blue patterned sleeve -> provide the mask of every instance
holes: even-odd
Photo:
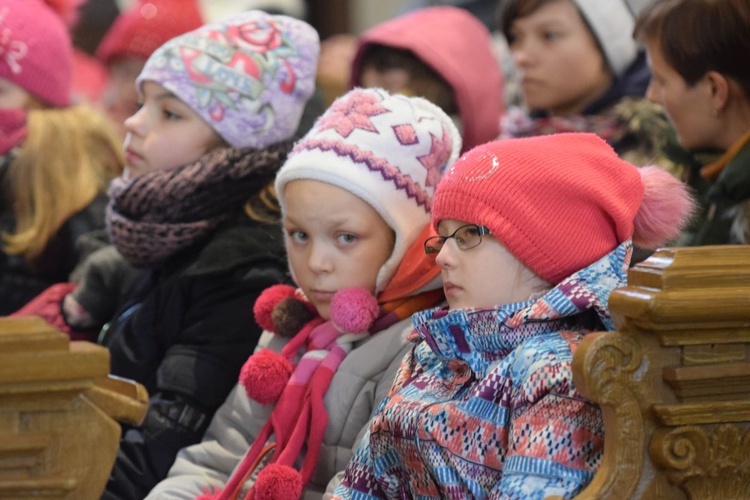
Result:
[[[370,431],[368,430],[362,440],[354,455],[350,460],[346,468],[343,479],[333,492],[331,500],[342,500],[346,499],[359,500],[381,499],[386,497],[377,482],[375,474],[374,465],[370,453]]]
[[[553,340],[547,339],[543,345],[531,343],[523,348],[527,351],[517,358],[522,359],[527,365],[516,373],[519,399],[514,406],[509,438],[509,447],[504,464],[502,478],[492,491],[491,498],[526,499],[541,499],[553,495],[571,498],[581,491],[591,480],[601,461],[603,449],[603,422],[600,408],[580,395],[573,385],[571,364],[572,356],[565,334]]]

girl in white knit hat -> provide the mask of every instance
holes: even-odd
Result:
[[[188,498],[204,493],[206,498],[299,499],[304,489],[305,498],[319,498],[329,480],[345,466],[373,410],[389,388],[406,347],[411,314],[443,302],[438,268],[423,255],[422,242],[428,235],[433,193],[444,169],[456,159],[461,148],[461,137],[449,116],[427,100],[389,94],[381,89],[355,89],[337,100],[297,145],[277,176],[275,185],[282,207],[283,227],[290,271],[298,288],[272,286],[255,303],[256,320],[266,329],[258,351],[245,363],[240,383],[216,415],[202,443],[182,450],[168,477],[151,492],[149,499]]]

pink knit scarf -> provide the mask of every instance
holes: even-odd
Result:
[[[203,494],[196,500],[223,499],[237,499],[248,478],[261,469],[253,486],[245,498],[257,500],[290,500],[299,498],[315,469],[328,420],[324,398],[333,377],[341,363],[357,342],[409,316],[416,311],[432,307],[443,298],[442,290],[438,289],[379,305],[376,299],[363,288],[343,289],[334,295],[331,304],[331,320],[326,321],[316,315],[304,324],[279,354],[265,348],[252,356],[243,368],[241,378],[250,398],[264,404],[276,402],[271,415],[238,468],[222,490]],[[278,285],[263,292],[255,305],[256,320],[265,330],[278,331],[279,319],[289,314],[287,310],[296,309],[308,317],[314,309],[291,287]],[[299,472],[292,467],[307,447]],[[295,366],[290,361],[301,351],[305,352]],[[302,302],[304,306],[290,307],[290,302]]]

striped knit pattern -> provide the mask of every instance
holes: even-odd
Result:
[[[229,215],[239,210],[245,202],[262,189],[274,176],[291,148],[291,142],[283,142],[261,150],[223,148],[207,154],[196,162],[173,169],[153,171],[128,180],[120,177],[112,181],[109,190],[110,202],[107,209],[107,224],[110,240],[129,263],[137,267],[149,267],[161,263],[180,250],[188,247],[209,233]]]
[[[577,393],[572,380],[571,361],[578,342],[590,329],[609,330],[613,327],[608,311],[609,292],[626,283],[626,271],[632,250],[629,240],[594,264],[572,275],[540,299],[483,310],[425,311],[414,315],[418,343],[403,361],[389,396],[380,406],[361,445],[347,467],[343,482],[335,491],[334,498],[417,498],[421,499],[510,498],[542,498],[553,494],[572,497],[592,479],[603,453],[603,427],[600,409]]]

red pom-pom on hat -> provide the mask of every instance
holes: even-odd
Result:
[[[295,500],[299,499],[302,493],[303,486],[301,477],[298,471],[286,465],[274,464],[270,464],[264,468],[258,475],[254,488],[255,496],[256,500]]]
[[[272,318],[272,313],[275,306],[285,299],[295,297],[295,288],[291,286],[282,284],[278,284],[265,289],[256,300],[253,309],[253,314],[258,325],[265,330],[275,332],[274,324]]]
[[[284,389],[294,369],[293,365],[288,359],[269,349],[262,349],[248,358],[241,370],[239,379],[250,398],[262,404],[269,404],[277,401]]]

